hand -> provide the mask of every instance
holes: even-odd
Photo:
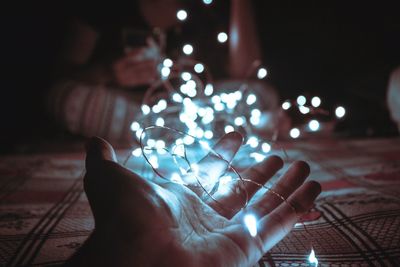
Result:
[[[266,193],[260,200],[240,211],[240,203],[231,203],[229,195],[218,198],[218,202],[236,205],[236,211],[228,211],[219,207],[215,201],[203,202],[193,191],[182,185],[160,180],[156,183],[144,179],[118,164],[112,146],[100,138],[92,138],[87,146],[86,173],[84,180],[85,189],[95,220],[95,229],[85,244],[70,260],[66,265],[73,266],[245,266],[252,266],[272,247],[288,234],[301,215],[305,214],[313,205],[314,200],[320,192],[320,184],[312,181],[302,184],[309,173],[309,166],[303,162],[294,162],[273,189],[285,197],[290,204],[284,203],[275,195]],[[279,157],[271,156],[260,165],[247,171],[242,175],[263,184],[281,168],[283,163]],[[242,142],[241,135],[234,132],[226,135],[214,146],[214,150],[228,161],[232,160]],[[198,163],[200,170],[212,170],[213,175],[221,175],[227,166],[225,162],[213,155],[209,155]],[[259,218],[257,236],[252,237],[242,221],[242,215],[250,211]],[[251,198],[258,188],[250,185],[246,188]],[[290,207],[294,206],[297,212]]]
[[[112,66],[112,70],[114,79],[117,84],[122,87],[130,87],[143,85],[150,84],[156,80],[157,76],[157,54],[153,48],[137,48],[132,50],[127,54],[123,57],[114,62]]]

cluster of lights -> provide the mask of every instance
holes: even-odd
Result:
[[[317,96],[313,96],[310,100],[311,105],[307,107],[307,98],[303,95],[299,95],[295,101],[291,101],[287,100],[283,102],[281,106],[283,110],[288,110],[295,106],[301,114],[305,114],[304,115],[312,113],[314,111],[318,111],[322,102],[321,98]],[[321,128],[320,122],[316,119],[312,119],[308,121],[306,130],[313,132],[318,132]],[[341,106],[337,106],[335,110],[335,115],[337,119],[341,119],[345,116],[346,112],[345,108]],[[289,135],[291,138],[296,139],[301,136],[301,130],[296,127],[290,130]]]

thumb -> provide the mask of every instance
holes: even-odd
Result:
[[[103,139],[99,137],[92,137],[87,141],[86,146],[86,170],[88,171],[93,170],[97,166],[98,168],[99,163],[106,160],[107,161],[117,162],[117,160],[115,152],[113,148],[108,142]]]

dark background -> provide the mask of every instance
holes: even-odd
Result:
[[[278,89],[282,99],[294,98],[299,94],[319,95],[327,107],[341,104],[347,108],[348,114],[337,130],[349,136],[387,136],[396,134],[395,126],[391,123],[386,107],[385,98],[389,74],[395,67],[400,65],[400,11],[398,1],[375,1],[370,3],[358,1],[272,1],[254,0],[256,18],[264,56],[263,60],[269,72],[268,81]],[[1,152],[14,151],[22,144],[34,143],[39,144],[47,140],[64,138],[68,135],[58,128],[44,110],[44,96],[54,80],[54,72],[59,52],[64,41],[66,23],[71,17],[84,14],[95,15],[105,25],[121,23],[120,16],[130,15],[125,3],[111,2],[106,4],[92,3],[75,3],[54,1],[15,6],[3,10],[1,35],[2,75],[4,79],[0,88],[1,122]],[[223,78],[227,73],[223,70],[227,63],[221,63],[227,54],[227,45],[218,44],[215,40],[216,33],[221,30],[228,31],[229,5],[228,1],[217,0],[210,6],[206,6],[199,0],[181,2],[191,16],[183,26],[171,31],[170,52],[186,41],[193,43],[197,52],[195,56],[209,65],[217,78]],[[137,14],[137,10],[132,10],[132,14]]]

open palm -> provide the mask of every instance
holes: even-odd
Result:
[[[236,203],[230,194],[218,197],[218,202],[201,200],[195,192],[182,185],[163,181],[151,182],[142,178],[118,164],[112,146],[100,138],[92,138],[87,147],[85,189],[95,220],[95,230],[83,246],[66,264],[72,266],[250,266],[254,265],[267,251],[288,234],[300,216],[309,210],[320,191],[320,185],[313,181],[302,184],[309,173],[309,166],[303,162],[295,162],[274,186],[274,190],[287,199],[290,205],[273,194],[267,193],[243,210],[241,208],[242,203]],[[242,175],[264,185],[283,165],[282,160],[276,156],[272,156],[259,165],[247,171]],[[226,160],[232,160],[242,142],[241,136],[235,132],[226,135],[215,145],[214,150]],[[213,175],[223,174],[227,166],[226,162],[212,155],[209,155],[198,163],[200,170],[213,170]],[[258,233],[254,238],[243,223],[243,216],[247,213],[253,213],[258,219]],[[258,188],[249,182],[246,189],[251,198]],[[220,204],[228,204],[234,209],[225,209]]]

